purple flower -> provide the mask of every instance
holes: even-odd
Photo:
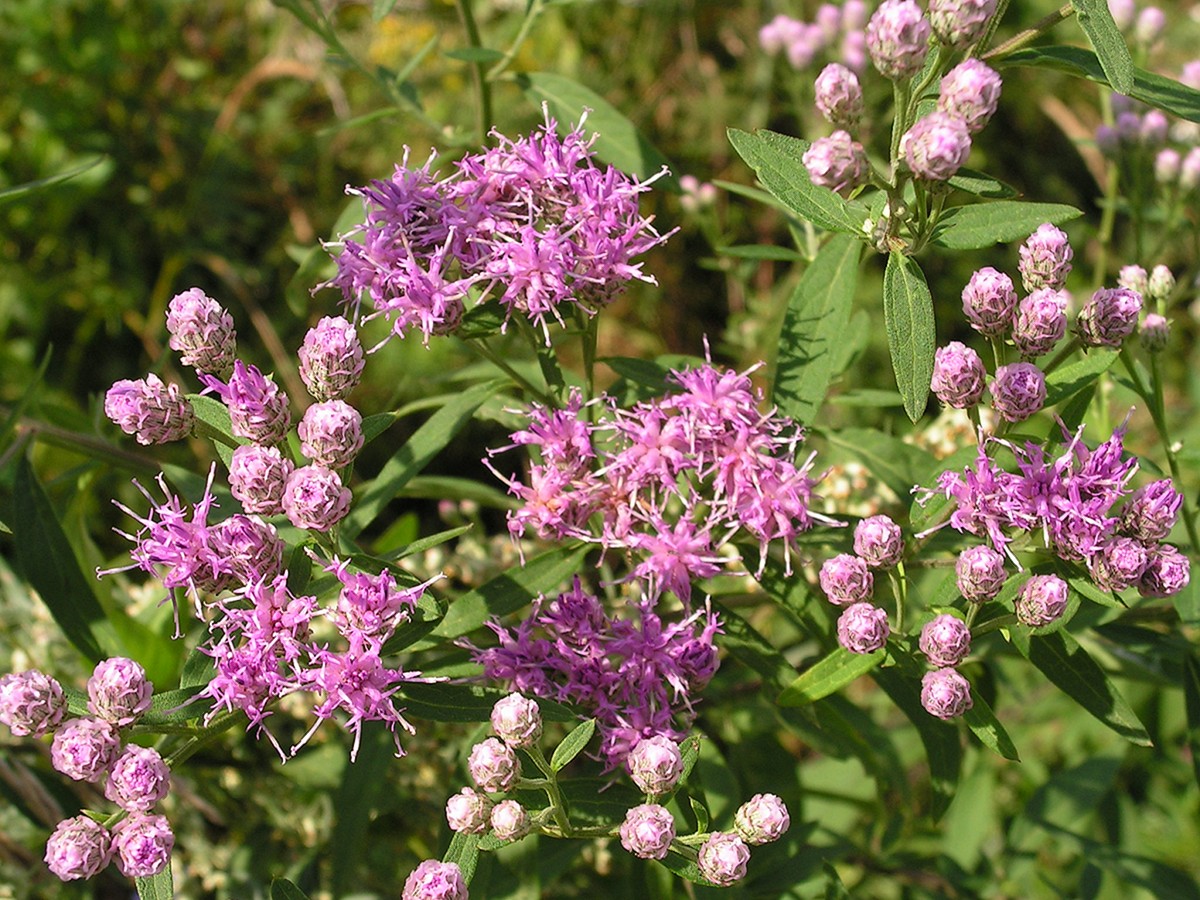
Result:
[[[498,793],[506,793],[512,789],[521,775],[521,764],[514,751],[503,742],[495,738],[488,738],[474,745],[468,757],[468,770],[477,787],[484,791]]]
[[[1183,502],[1183,495],[1175,489],[1170,478],[1150,483],[1136,490],[1129,498],[1122,509],[1120,527],[1122,532],[1144,542],[1154,542],[1164,540],[1177,522]]]
[[[750,850],[739,836],[730,833],[714,832],[699,849],[697,862],[701,875],[709,881],[719,886],[730,886],[745,877],[747,864],[750,856]]]
[[[656,735],[639,741],[628,755],[626,765],[635,784],[646,794],[663,794],[674,788],[680,776],[683,766],[682,756],[678,745],[664,735]]]
[[[199,374],[207,388],[218,394],[229,409],[232,434],[258,444],[274,444],[284,440],[290,425],[290,413],[286,394],[272,381],[264,376],[256,367],[236,360],[227,384],[211,375]]]
[[[980,132],[995,113],[1001,92],[1002,82],[1000,76],[991,68],[977,59],[971,58],[960,63],[949,71],[941,80],[937,108],[941,112],[960,118],[971,135]],[[976,0],[994,6],[995,0]]]
[[[645,804],[629,809],[619,830],[621,845],[630,853],[644,859],[664,859],[675,836],[675,827],[672,815],[665,807],[653,804]]]
[[[837,625],[838,643],[847,651],[859,654],[867,654],[876,652],[884,646],[890,634],[886,611],[866,602],[849,605],[840,615]]]
[[[818,76],[814,85],[816,106],[821,113],[836,129],[849,130],[857,125],[863,113],[863,98],[862,89],[857,76],[851,69],[838,63],[831,63],[824,68]]]
[[[294,526],[319,531],[327,531],[348,514],[351,500],[351,491],[343,486],[337,473],[329,468],[317,465],[308,465],[294,470],[287,480],[282,499],[283,509],[289,520]]]
[[[1069,591],[1067,583],[1056,575],[1033,575],[1022,587],[1015,601],[1015,610],[1019,622],[1032,628],[1046,626],[1058,620],[1064,613],[1068,604]]]
[[[361,413],[340,399],[315,404],[309,407],[298,426],[298,433],[301,443],[301,452],[316,464],[332,469],[339,469],[348,465],[354,460],[364,443]]]
[[[359,384],[364,366],[364,350],[353,325],[341,316],[323,318],[307,332],[303,343],[298,352],[300,377],[312,396],[320,401],[343,399]]]
[[[1160,185],[1171,186],[1179,180],[1183,158],[1177,150],[1169,147],[1162,149],[1155,155],[1154,170],[1155,181]]]
[[[966,549],[959,556],[956,562],[956,584],[960,592],[969,602],[980,603],[993,599],[1000,591],[1006,579],[1003,555],[987,545],[978,545]]]
[[[923,627],[919,639],[920,649],[926,656],[932,666],[940,668],[957,666],[970,652],[971,640],[971,633],[965,622],[953,615],[943,614],[937,616]]]
[[[454,862],[444,863],[437,860],[425,860],[408,876],[404,883],[401,900],[468,900],[468,890],[460,869]]]
[[[0,677],[0,722],[8,726],[15,737],[29,736],[38,737],[57,728],[67,711],[68,701],[58,681],[37,670],[27,670],[22,672],[6,674]]]
[[[1185,588],[1190,580],[1190,562],[1187,556],[1171,545],[1160,545],[1149,554],[1149,560],[1138,584],[1139,593],[1143,596],[1157,598],[1174,596]]]
[[[47,843],[44,859],[50,871],[63,881],[91,878],[100,873],[109,863],[112,853],[112,838],[106,827],[83,814],[59,822]]]
[[[999,416],[1009,422],[1021,422],[1042,409],[1046,398],[1046,387],[1044,374],[1038,367],[1029,363],[1019,362],[999,367],[996,371],[990,390],[993,400],[993,407]]]
[[[936,182],[945,181],[952,177],[966,161],[971,149],[971,139],[969,130],[963,119],[956,115],[940,111],[934,111],[918,119],[901,140],[901,150],[909,168],[917,179]]]
[[[1024,357],[1033,358],[1049,352],[1066,333],[1066,310],[1068,299],[1066,292],[1049,288],[1040,288],[1020,301],[1014,321],[1012,336],[1015,345]]]
[[[168,869],[174,844],[174,835],[165,816],[135,812],[115,826],[113,846],[115,860],[119,869],[126,877],[135,878],[151,877]]]
[[[1002,336],[1010,330],[1018,298],[1012,281],[1009,276],[990,267],[985,267],[973,273],[962,293],[963,311],[971,326],[984,335],[990,337]]]
[[[505,743],[514,748],[529,748],[536,744],[542,733],[542,721],[539,707],[535,701],[516,693],[508,695],[495,703],[490,718],[492,728]]]
[[[170,771],[160,754],[152,748],[128,745],[112,766],[104,789],[105,797],[127,811],[147,812],[170,792]]]
[[[471,834],[480,834],[485,833],[489,825],[492,802],[486,795],[477,792],[470,788],[465,788],[448,799],[446,806],[446,818],[451,830],[458,833]]]
[[[293,462],[282,454],[277,447],[250,443],[235,448],[230,461],[228,481],[231,493],[242,504],[244,511],[251,514],[274,515],[282,513],[282,497],[287,479],[295,468]]]
[[[936,717],[947,720],[961,716],[973,706],[969,682],[955,668],[939,668],[927,672],[922,678],[921,702],[925,710]]]
[[[90,717],[81,717],[66,722],[55,732],[51,748],[51,760],[54,768],[61,773],[77,781],[96,782],[112,764],[120,754],[121,742],[116,726],[104,720]]]
[[[1142,117],[1139,129],[1139,136],[1141,145],[1152,150],[1158,150],[1167,140],[1169,128],[1169,123],[1165,114],[1159,110],[1151,109]]]
[[[496,838],[505,841],[514,841],[523,837],[529,832],[531,825],[528,813],[518,801],[511,799],[507,799],[499,802],[492,808],[489,819],[491,828]]]
[[[786,832],[790,825],[790,816],[786,806],[778,796],[770,793],[759,793],[740,806],[735,814],[735,830],[746,843],[753,845],[765,844],[777,840]]]
[[[1037,228],[1022,245],[1019,250],[1019,269],[1025,291],[1030,293],[1040,288],[1062,289],[1071,268],[1073,252],[1065,232],[1046,222]]]
[[[284,545],[273,526],[256,517],[236,514],[211,527],[209,531],[209,545],[219,558],[221,572],[228,575],[230,580],[240,585],[261,581],[272,581],[283,569]]]
[[[817,139],[803,154],[803,162],[813,183],[840,193],[847,193],[865,182],[871,169],[863,146],[842,129],[829,136]]]
[[[406,621],[432,581],[401,589],[393,576],[387,569],[374,576],[364,572],[348,572],[348,561],[340,562],[336,561],[325,569],[333,573],[343,585],[332,617],[344,636],[357,632],[373,638],[385,640],[390,637],[398,625]]]
[[[106,394],[104,408],[106,416],[126,433],[134,436],[139,443],[144,445],[159,444],[183,439],[191,433],[195,420],[193,409],[177,385],[164,383],[155,374],[149,374],[145,379],[116,381]]]
[[[959,342],[954,341],[936,351],[931,389],[941,402],[955,409],[966,409],[976,405],[981,399],[986,383],[986,373],[982,360],[974,350]]]
[[[1149,562],[1149,558],[1146,548],[1141,542],[1127,537],[1113,537],[1104,542],[1099,552],[1088,558],[1088,568],[1093,580],[1100,589],[1110,591],[1120,591],[1138,583]]]
[[[979,40],[986,30],[989,21],[996,11],[996,0],[929,0],[929,16],[933,32],[942,43],[953,48],[965,48]]]
[[[1165,349],[1169,340],[1169,321],[1164,317],[1155,313],[1151,313],[1146,315],[1140,327],[1139,334],[1139,339],[1144,349],[1150,353],[1158,353]]]
[[[904,545],[900,527],[889,517],[884,515],[876,515],[861,520],[855,527],[853,541],[855,554],[864,560],[869,567],[881,569],[891,568],[899,563],[903,555]]]
[[[121,657],[114,657],[102,661],[96,665],[87,685],[89,710],[98,717],[119,726],[132,725],[150,706],[154,687],[148,680],[142,666],[133,660]]]
[[[1118,348],[1136,329],[1142,306],[1142,295],[1125,288],[1097,290],[1079,313],[1076,323],[1076,329],[1083,345],[1095,347],[1102,346]]]
[[[236,349],[236,333],[232,317],[221,305],[198,288],[192,288],[175,296],[168,305],[166,321],[170,348],[180,353],[182,362],[202,372],[220,376],[228,373],[233,366]]]
[[[878,71],[890,80],[900,80],[916,74],[923,66],[927,52],[931,26],[914,0],[883,0],[867,24],[866,35],[867,46],[873,63]]]
[[[850,554],[840,554],[827,560],[822,564],[819,574],[819,582],[828,599],[836,605],[845,605],[867,600],[873,592],[873,576],[865,560]]]

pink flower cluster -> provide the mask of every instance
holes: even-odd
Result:
[[[782,14],[776,16],[759,30],[758,39],[763,50],[773,56],[782,53],[794,69],[806,69],[824,54],[835,55],[842,64],[859,73],[866,66],[866,25],[868,8],[864,0],[848,0],[840,6],[830,3],[822,3],[818,8],[813,22],[807,22]]]

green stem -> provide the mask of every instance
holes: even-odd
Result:
[[[168,767],[173,769],[184,762],[205,746],[216,739],[236,722],[241,714],[237,712],[226,712],[217,716],[210,725],[206,725],[201,733],[190,739],[166,757],[165,761]]]
[[[1153,398],[1146,398],[1166,454],[1169,468],[1173,481],[1183,497],[1181,512],[1193,553],[1200,552],[1200,538],[1197,530],[1196,515],[1197,511],[1194,505],[1190,504],[1184,490],[1176,449],[1169,435],[1165,412],[1163,383],[1157,354],[1150,354],[1150,358]],[[1132,370],[1132,366],[1127,363],[1126,368]]]
[[[891,167],[891,187],[897,190],[900,186],[899,171],[899,147],[901,139],[906,129],[907,108],[909,97],[909,84],[904,81],[894,81],[893,86],[893,125],[890,144],[889,160]],[[902,202],[902,195],[898,193],[893,200],[894,205]]]
[[[981,58],[986,61],[1007,55],[1025,46],[1035,40],[1050,29],[1074,14],[1074,7],[1071,3],[1067,3],[1055,11],[1045,16],[1031,27],[1020,32],[1008,40],[984,54]],[[993,20],[994,24],[999,18],[1001,13],[999,10]],[[990,39],[990,35],[984,39]]]
[[[478,125],[480,134],[479,141],[481,145],[486,143],[493,121],[491,87],[485,72],[485,62],[476,62],[472,64],[473,78],[478,99]],[[472,11],[470,0],[457,0],[457,8],[467,36],[470,47],[478,49],[482,47],[479,30]]]
[[[889,573],[889,578],[891,582],[896,601],[896,631],[899,635],[904,633],[905,610],[907,594],[907,580],[903,561],[897,564],[895,573]]]
[[[535,744],[526,750],[540,771],[544,774],[547,783],[541,786],[546,793],[551,805],[552,814],[562,837],[573,837],[575,833],[567,814],[565,804],[558,784],[556,775],[539,746]]]
[[[485,80],[489,82],[497,79],[511,64],[528,37],[533,26],[544,10],[545,6],[545,0],[533,0],[518,32],[503,58],[496,63],[487,73]]]
[[[474,339],[469,339],[464,342],[481,356],[498,367],[510,377],[519,386],[540,402],[553,408],[558,405],[554,398],[546,391],[539,388],[522,375],[482,341]]]
[[[1048,375],[1081,346],[1078,337],[1072,337],[1065,346],[1060,349],[1042,369],[1044,375]]]

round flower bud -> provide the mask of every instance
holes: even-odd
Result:
[[[814,85],[816,106],[823,116],[837,129],[849,130],[857,125],[863,113],[863,93],[858,77],[850,68],[838,63],[833,63],[826,66],[817,77]]]
[[[282,500],[283,509],[290,522],[297,527],[327,532],[348,513],[351,501],[351,491],[343,486],[336,471],[317,465],[310,465],[295,469],[287,479]]]
[[[1162,10],[1156,7],[1148,6],[1139,11],[1134,27],[1134,38],[1136,42],[1146,47],[1153,45],[1161,38],[1166,26],[1166,17]]]
[[[1144,319],[1139,330],[1139,339],[1146,352],[1157,353],[1165,349],[1169,340],[1169,322],[1165,317],[1151,312]]]
[[[842,28],[842,10],[837,6],[831,3],[822,3],[816,11],[815,22],[821,33],[823,41],[827,43],[832,42]]]
[[[847,31],[842,38],[839,53],[841,62],[853,71],[860,75],[866,68],[868,55],[865,31],[861,30]]]
[[[986,545],[976,545],[961,552],[955,566],[957,587],[964,598],[973,603],[982,603],[992,599],[999,593],[1006,579],[1003,555]]]
[[[1038,367],[1030,363],[1018,362],[998,368],[990,388],[995,411],[1005,420],[1011,423],[1023,421],[1041,410],[1046,398],[1045,376]]]
[[[113,848],[118,869],[128,878],[146,878],[159,874],[168,868],[174,844],[174,834],[165,816],[135,812],[115,826]]]
[[[1018,299],[1012,280],[1009,276],[990,267],[985,267],[973,273],[962,293],[962,304],[964,314],[973,328],[985,336],[996,337],[1006,334],[1011,326]]]
[[[84,717],[69,720],[55,732],[51,748],[51,759],[53,767],[59,772],[77,781],[95,782],[113,763],[120,753],[121,741],[116,727],[107,721],[90,717]]]
[[[1180,188],[1185,192],[1195,191],[1200,185],[1200,145],[1191,148],[1181,163],[1179,177]]]
[[[44,859],[50,871],[63,881],[90,878],[100,873],[109,863],[112,853],[112,840],[108,828],[83,814],[59,822],[47,843]]]
[[[869,174],[869,164],[863,146],[852,138],[845,130],[838,130],[828,137],[819,138],[805,151],[802,158],[811,180],[815,185],[826,187],[836,192],[845,193],[864,183]]]
[[[850,554],[840,554],[827,560],[822,564],[819,574],[820,586],[830,601],[836,605],[844,605],[866,600],[870,597],[873,591],[873,576],[864,560]]]
[[[446,816],[450,829],[458,833],[481,834],[487,831],[492,803],[488,797],[469,788],[464,788],[459,792],[448,799],[446,806]]]
[[[497,839],[508,841],[515,841],[525,836],[530,831],[530,822],[528,814],[524,807],[516,800],[508,799],[497,803],[492,809],[489,820],[493,833]]]
[[[954,341],[936,351],[931,389],[941,402],[952,408],[965,409],[976,405],[981,398],[986,384],[986,375],[983,362],[975,351],[960,342]]]
[[[503,742],[495,738],[489,738],[474,745],[468,758],[468,770],[472,779],[481,790],[490,792],[505,793],[512,789],[521,775],[521,765],[514,751]]]
[[[104,408],[106,416],[124,432],[131,435],[142,445],[159,444],[183,439],[191,433],[195,421],[194,410],[177,385],[164,383],[157,375],[149,374],[145,379],[116,381],[106,394]]]
[[[945,181],[952,177],[966,161],[971,149],[970,133],[962,118],[945,112],[935,111],[917,120],[901,140],[901,149],[908,166],[916,179],[934,182]]]
[[[1139,142],[1142,146],[1152,150],[1157,150],[1166,142],[1169,130],[1169,123],[1165,114],[1158,110],[1149,110],[1140,120],[1138,136]]]
[[[1123,32],[1127,31],[1133,27],[1137,12],[1136,0],[1108,0],[1108,7],[1119,30]]]
[[[361,413],[340,399],[315,404],[309,407],[298,426],[298,433],[301,443],[301,452],[315,463],[333,469],[343,468],[354,460],[364,443]]]
[[[1072,267],[1073,251],[1068,240],[1066,233],[1049,223],[1044,223],[1034,231],[1019,249],[1019,269],[1025,291],[1029,293],[1045,287],[1061,290]]]
[[[1154,165],[1155,181],[1161,185],[1172,185],[1179,179],[1181,168],[1182,158],[1179,152],[1172,148],[1163,148],[1156,155]]]
[[[748,801],[740,806],[735,814],[735,829],[745,842],[752,845],[759,845],[777,840],[786,832],[790,825],[790,815],[782,799],[773,794],[761,794],[756,794]]]
[[[698,850],[697,864],[701,874],[709,881],[719,886],[730,886],[745,877],[747,864],[750,856],[750,850],[739,836],[730,833],[714,832]]]
[[[438,860],[425,860],[406,878],[403,888],[401,900],[468,900],[468,889],[458,865],[451,862],[444,863]]]
[[[353,325],[341,316],[322,318],[317,325],[308,331],[299,352],[299,374],[310,394],[319,401],[341,399],[348,395],[360,382],[364,366],[364,351]]]
[[[1141,542],[1127,537],[1114,537],[1105,541],[1098,552],[1089,557],[1087,564],[1094,583],[1103,590],[1112,591],[1120,591],[1138,583],[1149,562],[1147,551]]]
[[[914,75],[921,70],[926,58],[931,27],[917,3],[912,0],[884,0],[869,20],[866,31],[866,42],[873,64],[880,73],[892,80],[900,80]]]
[[[1147,292],[1151,301],[1162,303],[1168,300],[1176,285],[1176,280],[1168,267],[1164,265],[1156,265],[1151,272],[1148,281],[1148,288]]]
[[[784,33],[785,47],[785,54],[791,66],[798,70],[807,68],[812,63],[814,58],[824,47],[824,39],[819,26],[793,20],[789,29]]]
[[[37,670],[28,670],[18,673],[6,674],[0,678],[0,722],[8,726],[14,736],[40,736],[56,728],[62,720],[68,708],[68,701],[58,681]]]
[[[677,783],[683,768],[682,754],[678,745],[663,734],[639,740],[626,759],[626,765],[635,784],[643,791],[649,794],[663,794],[674,788]]]
[[[675,836],[675,825],[670,812],[661,805],[645,804],[629,809],[619,830],[620,842],[627,851],[640,858],[649,859],[664,859]]]
[[[1184,498],[1174,487],[1170,478],[1150,483],[1134,491],[1122,508],[1120,520],[1120,531],[1143,542],[1156,542],[1165,539],[1176,524]]]
[[[1068,300],[1067,292],[1042,287],[1020,300],[1014,320],[1012,337],[1015,345],[1024,357],[1032,358],[1048,353],[1065,334],[1067,322],[1066,311]]]
[[[175,296],[168,305],[166,321],[170,348],[180,353],[182,362],[202,372],[223,376],[232,369],[236,352],[236,333],[232,317],[221,305],[198,288],[192,288]]]
[[[287,396],[278,385],[263,375],[256,367],[236,360],[227,384],[210,375],[200,374],[200,378],[207,387],[217,393],[227,406],[231,419],[231,429],[234,435],[258,444],[277,444],[285,438],[291,422]]]
[[[933,667],[956,667],[970,653],[971,639],[970,630],[964,621],[952,615],[943,614],[937,616],[923,627],[919,640],[919,646]]]
[[[243,585],[261,581],[272,581],[283,569],[284,546],[273,526],[256,517],[236,514],[209,528],[210,545],[221,561],[223,570],[228,572],[233,581]]]
[[[1190,563],[1189,558],[1170,545],[1160,545],[1149,554],[1149,560],[1138,584],[1139,593],[1144,597],[1163,598],[1175,595],[1188,585],[1190,578]]]
[[[1144,295],[1147,291],[1148,285],[1148,274],[1144,268],[1136,264],[1132,264],[1121,267],[1118,277],[1118,286]]]
[[[1076,329],[1082,342],[1085,346],[1118,348],[1137,326],[1142,306],[1142,295],[1124,288],[1098,289],[1079,313],[1076,322]]]
[[[970,134],[979,133],[995,113],[1001,92],[1002,82],[999,74],[978,59],[970,58],[951,69],[941,80],[937,109],[942,112],[960,118]]]
[[[945,720],[955,718],[962,715],[973,706],[969,682],[955,668],[939,668],[927,672],[922,678],[921,702],[924,709],[932,715]]]
[[[147,812],[170,792],[170,771],[160,754],[152,748],[128,745],[112,766],[104,789],[105,797],[125,810]]]
[[[884,646],[890,634],[886,611],[866,602],[851,604],[841,613],[837,625],[838,643],[849,652],[860,654],[874,653]]]
[[[534,746],[542,734],[542,721],[540,711],[536,702],[519,694],[513,693],[496,702],[492,710],[490,719],[493,730],[508,746],[516,748],[526,748]]]
[[[996,11],[996,0],[930,0],[928,7],[932,31],[942,43],[950,47],[961,49],[973,44],[983,36],[989,21]]]
[[[1067,583],[1056,575],[1032,575],[1021,589],[1015,602],[1015,611],[1019,622],[1033,628],[1045,626],[1057,621],[1063,614],[1067,607],[1069,592]]]
[[[291,460],[283,455],[277,447],[254,444],[245,444],[234,449],[229,467],[229,486],[234,497],[240,501],[246,514],[275,515],[282,512],[282,497],[287,479],[295,468]]]
[[[869,567],[886,569],[895,566],[902,559],[904,546],[900,527],[889,517],[884,515],[876,515],[861,520],[855,527],[853,543],[855,554],[864,560]]]
[[[89,698],[88,707],[93,714],[118,726],[125,726],[133,723],[150,707],[153,689],[142,666],[133,660],[121,657],[112,657],[97,664],[87,684]]]

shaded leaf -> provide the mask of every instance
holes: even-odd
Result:
[[[496,702],[509,694],[507,690],[467,684],[413,682],[404,685],[396,697],[397,706],[403,706],[406,713],[418,718],[434,721],[463,722],[489,722],[492,709]],[[538,699],[538,705],[544,719],[550,721],[573,721],[577,718],[575,714],[562,705],[550,700]]]
[[[555,749],[550,761],[550,767],[552,771],[559,772],[585,749],[595,731],[596,719],[588,719],[581,723],[572,730]]]
[[[272,880],[270,887],[270,900],[309,900],[308,896],[289,880],[281,878],[276,878]]]
[[[1187,722],[1187,736],[1194,776],[1200,784],[1200,659],[1195,651],[1186,657],[1184,677],[1184,692]]]
[[[393,761],[395,749],[391,733],[378,721],[363,722],[355,761],[345,767],[341,782],[331,798],[336,817],[329,845],[334,893],[337,897],[349,893],[356,883],[356,872],[366,849],[368,828],[381,797],[379,786],[384,780],[387,769]]]
[[[1119,353],[1111,350],[1092,349],[1086,357],[1069,365],[1055,369],[1046,376],[1047,397],[1045,403],[1046,408],[1057,405],[1095,382],[1101,374],[1108,370],[1119,357]]]
[[[1019,762],[1019,755],[1015,745],[1006,730],[996,717],[992,709],[978,692],[972,691],[972,707],[966,711],[963,717],[968,727],[983,744],[1004,758]]]
[[[779,696],[777,702],[782,706],[801,706],[815,701],[831,694],[879,665],[886,657],[886,651],[881,650],[868,654],[853,653],[839,647],[797,677]]]
[[[496,49],[483,47],[466,47],[459,49],[444,51],[443,55],[448,58],[469,63],[491,63],[496,62],[504,58],[504,53]]]
[[[792,249],[770,245],[736,245],[715,248],[717,254],[737,258],[757,260],[803,261],[806,257],[797,251]]]
[[[72,168],[64,172],[41,179],[12,186],[0,190],[0,204],[6,203],[31,193],[56,185],[73,178],[87,171],[108,160],[107,156],[100,156]]]
[[[957,173],[947,181],[950,186],[959,190],[978,196],[991,199],[1009,199],[1017,196],[1018,192],[1015,188],[986,174],[966,168],[960,168]]]
[[[883,295],[884,315],[890,354],[898,388],[904,402],[904,409],[914,423],[924,414],[929,392],[936,346],[935,320],[931,294],[922,271],[914,259],[896,252],[889,255],[884,277]]]
[[[1110,85],[1120,93],[1129,94],[1134,88],[1135,65],[1123,36],[1114,20],[1106,0],[1070,0],[1076,12],[1076,18],[1089,40],[1096,53],[1100,65]]]
[[[1081,216],[1083,212],[1066,204],[1034,203],[1011,200],[1001,200],[992,202],[955,207],[944,212],[933,231],[931,242],[946,249],[984,249],[996,243],[1004,243],[1025,238],[1040,225],[1047,222],[1057,225]]]
[[[831,444],[849,451],[902,500],[909,496],[912,487],[921,483],[921,478],[934,460],[931,455],[922,449],[882,432],[870,429],[845,429],[837,432],[821,432],[823,437]]]

